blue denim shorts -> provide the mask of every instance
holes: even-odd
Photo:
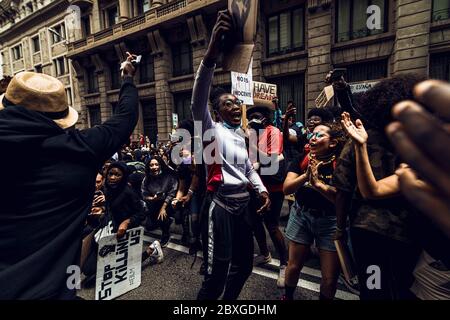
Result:
[[[318,249],[329,251],[336,251],[333,238],[336,228],[336,215],[319,215],[311,213],[309,209],[303,208],[299,208],[295,214],[291,214],[285,231],[286,238],[296,243],[310,246],[315,242]]]

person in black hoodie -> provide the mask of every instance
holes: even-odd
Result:
[[[130,229],[139,226],[145,218],[144,213],[144,209],[137,194],[134,192],[128,184],[128,169],[126,164],[122,162],[114,162],[108,169],[105,184],[105,193],[106,199],[105,203],[106,211],[106,215],[112,222],[112,232],[117,234],[118,238],[124,235],[127,229]]]
[[[169,231],[171,222],[168,213],[171,207],[171,201],[175,198],[178,186],[178,181],[174,172],[168,168],[165,162],[158,156],[153,155],[146,164],[145,177],[142,183],[142,195],[147,207],[147,216],[146,229],[151,230],[156,224],[162,229],[161,244],[162,247],[167,246],[170,238],[170,233]]]
[[[125,163],[119,161],[111,164],[106,173],[105,188],[105,202],[106,214],[101,218],[99,228],[97,229],[91,246],[94,248],[91,252],[83,268],[83,272],[90,280],[95,274],[97,269],[96,264],[97,260],[98,242],[102,237],[116,233],[118,238],[123,237],[128,229],[137,228],[145,218],[143,205],[139,197],[128,184],[129,169]],[[141,256],[143,261],[151,256],[155,258],[158,263],[162,262],[163,256],[159,241],[154,241]]]
[[[75,299],[77,289],[67,285],[67,278],[74,275],[67,271],[70,266],[78,266],[80,260],[82,229],[90,211],[95,188],[96,174],[106,160],[110,158],[129,137],[137,123],[138,115],[138,94],[133,82],[135,69],[130,61],[135,58],[128,53],[127,62],[123,63],[123,81],[115,114],[105,123],[86,130],[71,129],[79,119],[76,111],[68,106],[63,83],[47,75],[30,72],[22,72],[14,76],[4,96],[0,98],[0,150],[10,150],[0,158],[0,166],[10,168],[3,173],[0,182],[0,274],[0,299]]]

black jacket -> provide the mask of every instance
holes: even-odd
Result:
[[[117,112],[114,116],[103,124],[87,130],[63,130],[50,120],[39,113],[17,106],[8,107],[0,112],[0,166],[3,170],[0,183],[0,299],[69,299],[75,297],[75,290],[69,290],[66,285],[67,269],[70,265],[79,265],[82,229],[91,206],[95,187],[95,178],[104,161],[111,157],[129,137],[137,123],[138,115],[138,101],[137,90],[133,84],[131,78],[127,78],[122,85]]]
[[[106,210],[106,216],[108,220],[111,219],[113,227],[113,232],[116,233],[120,225],[125,220],[130,219],[130,223],[128,229],[134,228],[140,225],[145,218],[143,205],[140,198],[128,184],[128,169],[126,164],[122,162],[115,162],[109,167],[108,171],[115,167],[120,169],[124,174],[122,180],[116,188],[112,188],[109,184],[107,179],[105,183],[105,192],[106,200],[105,204]]]
[[[150,196],[160,194],[161,199],[169,205],[175,197],[177,192],[178,186],[178,180],[175,173],[169,169],[165,169],[167,170],[163,170],[161,174],[157,176],[152,176],[147,174],[142,183],[142,194],[144,198]]]

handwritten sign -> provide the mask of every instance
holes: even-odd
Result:
[[[277,96],[277,86],[274,84],[253,81],[253,97],[255,106],[265,106],[270,108],[274,108],[272,102],[273,98]]]
[[[252,64],[253,60],[252,59],[247,73],[240,73],[232,71],[231,73],[232,87],[232,94],[239,99],[243,101],[243,104],[248,105],[253,105],[252,86]]]
[[[140,227],[133,229],[127,230],[126,234],[118,240],[116,234],[103,237],[98,241],[99,247],[97,265],[95,300],[111,300],[123,294],[140,286],[141,282],[141,265],[143,242],[144,229]]]

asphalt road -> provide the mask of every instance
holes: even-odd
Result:
[[[140,286],[116,299],[133,300],[195,300],[203,277],[198,273],[202,259],[199,253],[193,268],[190,269],[195,257],[187,255],[188,248],[179,244],[181,227],[175,225],[171,227],[172,237],[168,247],[163,249],[164,255],[164,261],[160,264],[150,265],[146,262],[143,266]],[[254,267],[253,272],[243,289],[239,298],[245,300],[278,300],[284,292],[276,286],[279,262],[270,240],[268,241],[273,258],[272,263],[259,267]],[[320,266],[317,258],[312,257],[302,271],[296,292],[295,300],[318,300],[320,281]],[[339,283],[336,299],[357,299],[357,297],[349,292],[342,283]],[[92,301],[95,297],[94,287],[79,289],[78,296]],[[145,238],[146,244],[158,237],[158,231]],[[283,231],[286,221],[282,221],[280,227]],[[285,206],[282,211],[287,215],[287,207]],[[255,242],[255,256],[257,252],[257,246]]]

